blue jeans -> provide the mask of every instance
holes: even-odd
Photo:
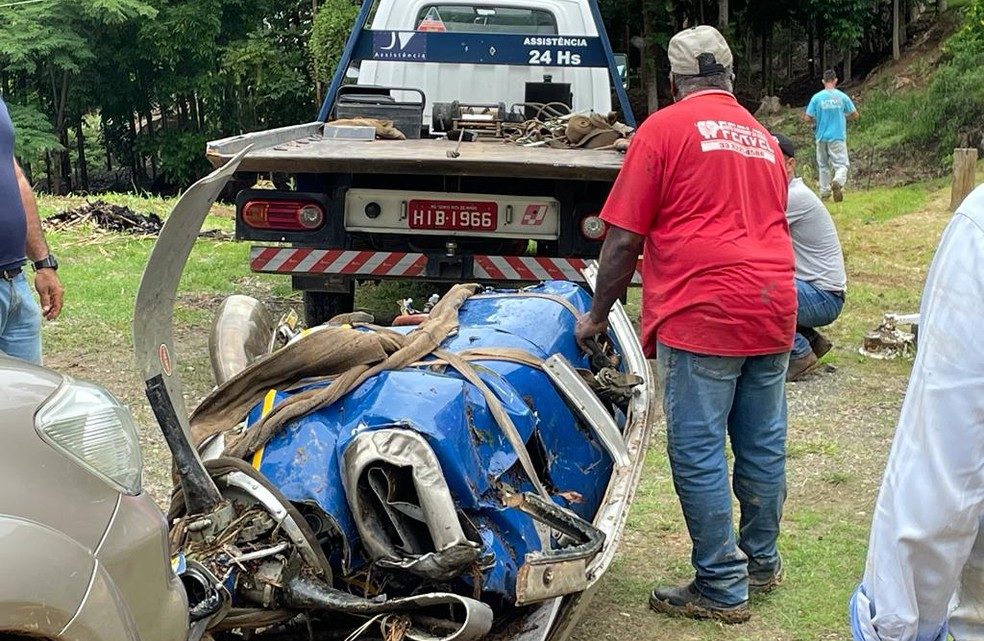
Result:
[[[797,330],[792,351],[791,358],[795,359],[807,356],[812,350],[809,342],[816,334],[813,328],[829,325],[838,317],[842,310],[844,303],[844,296],[820,289],[805,281],[796,279],[798,305],[797,320]]]
[[[748,600],[748,569],[761,573],[775,572],[780,559],[776,545],[786,492],[785,471],[785,448],[787,424],[785,381],[789,353],[750,357],[722,357],[701,355],[657,344],[657,371],[664,388],[663,404],[667,422],[668,452],[674,483],[693,544],[692,562],[696,570],[695,586],[704,595],[723,604],[734,605]],[[726,434],[729,438],[734,456],[733,490],[740,504],[739,530],[736,536],[732,515],[732,499],[725,449]]]
[[[9,280],[0,277],[0,352],[41,365],[41,311],[28,284],[26,277],[22,273]]]

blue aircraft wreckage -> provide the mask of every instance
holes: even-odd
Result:
[[[357,312],[299,332],[290,322],[277,325],[260,301],[244,296],[229,297],[218,311],[211,339],[211,359],[217,387],[191,414],[186,411],[172,341],[171,321],[177,284],[208,209],[240,160],[236,158],[191,188],[177,204],[155,246],[141,284],[134,321],[135,347],[153,410],[173,454],[176,485],[170,512],[173,563],[187,589],[194,628],[215,638],[285,639],[560,640],[570,633],[613,558],[639,477],[649,433],[652,389],[649,370],[629,320],[619,304],[611,313],[611,331],[585,355],[574,341],[574,321],[591,306],[590,291],[571,282],[549,281],[518,290],[500,290],[475,284],[458,284],[427,310],[386,328]]]

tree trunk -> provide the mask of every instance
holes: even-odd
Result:
[[[975,170],[978,154],[977,148],[959,148],[954,150],[953,159],[953,182],[951,190],[950,212],[955,211],[974,187]]]
[[[89,192],[89,184],[87,170],[87,164],[85,152],[85,145],[83,127],[83,120],[81,117],[77,124],[77,130],[76,135],[77,141],[78,159],[77,166],[79,178],[78,179],[80,188],[84,191]]]
[[[203,131],[206,129],[205,118],[205,112],[203,107],[203,103],[197,91],[194,96],[196,117],[199,131]]]
[[[821,32],[818,39],[818,46],[820,62],[820,69],[821,73],[829,68],[828,61],[826,41],[824,34]]]
[[[723,32],[728,28],[729,20],[729,0],[718,0],[718,28]]]
[[[194,93],[188,100],[191,113],[192,123],[195,129],[199,131],[201,130],[200,118],[197,97]]]
[[[844,81],[849,81],[852,76],[852,62],[853,54],[852,50],[849,46],[844,53],[843,72],[843,77]]]
[[[645,44],[642,52],[643,74],[643,84],[645,88],[647,100],[647,112],[651,114],[659,109],[658,74],[656,58],[652,51],[653,47],[650,40],[650,36],[652,32],[652,10],[649,2],[644,2],[643,7],[643,37]]]
[[[774,32],[774,26],[771,24],[766,34],[765,45],[765,49],[767,76],[767,87],[768,95],[773,95],[775,91],[775,75],[773,66],[774,58],[773,54]]]
[[[73,184],[72,175],[73,173],[70,155],[70,146],[67,127],[62,130],[60,136],[60,140],[63,150],[57,153],[56,158],[58,159],[60,178],[60,190],[58,193],[61,195],[69,193],[73,190]]]
[[[101,118],[104,145],[106,156],[106,163],[107,173],[111,173],[113,171],[112,160],[112,154],[110,146],[109,137],[107,134],[105,123]]]
[[[45,153],[45,170],[48,182],[48,189],[50,193],[55,193],[54,190],[55,179],[54,174],[52,170],[52,163],[51,152],[49,151]]]
[[[807,38],[808,46],[808,62],[810,79],[812,80],[817,77],[817,71],[816,67],[814,22],[811,19],[809,22]]]
[[[900,44],[900,0],[893,0],[893,26],[892,39],[893,59],[897,60],[901,57]]]
[[[153,142],[155,137],[154,132],[154,127],[152,115],[152,108],[148,107],[144,116],[147,126],[147,135],[151,142],[150,147],[153,150],[150,155],[151,173],[150,178],[153,183],[157,178],[157,154],[154,148]]]
[[[319,106],[323,100],[322,90],[323,90],[321,81],[316,76],[315,81],[316,101]],[[318,0],[311,0],[312,11],[311,15],[312,25],[317,15],[318,9]]]
[[[132,174],[131,178],[135,185],[139,180],[141,183],[145,182],[146,176],[144,157],[136,151],[138,136],[136,125],[136,121],[139,116],[131,115],[129,119],[130,132],[132,142],[129,147],[130,151],[131,167]]]
[[[792,29],[789,29],[788,33],[786,57],[786,68],[785,79],[787,83],[793,78],[793,60],[794,38]]]

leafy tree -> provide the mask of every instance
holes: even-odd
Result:
[[[309,45],[310,54],[313,61],[316,79],[322,83],[329,84],[339,62],[349,33],[358,13],[358,7],[350,0],[327,0],[319,9],[315,17]]]
[[[94,56],[91,44],[91,34],[106,26],[137,18],[152,18],[156,11],[143,0],[91,0],[84,2],[69,0],[48,0],[44,2],[12,7],[2,15],[0,26],[0,50],[3,54],[3,62],[8,71],[23,74],[35,88],[35,94],[52,119],[54,133],[64,148],[68,145],[68,123],[79,120],[91,105],[71,101],[74,82]],[[61,149],[52,149],[57,165],[66,158]],[[55,180],[52,188],[61,191],[61,180]]]

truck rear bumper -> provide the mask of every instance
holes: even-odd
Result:
[[[343,276],[367,279],[404,278],[442,280],[446,279],[503,282],[534,282],[553,279],[585,282],[581,273],[589,259],[521,256],[453,255],[374,251],[334,250],[253,246],[250,255],[250,266],[253,272],[301,276],[306,275]],[[632,281],[633,285],[641,285],[641,259]]]

